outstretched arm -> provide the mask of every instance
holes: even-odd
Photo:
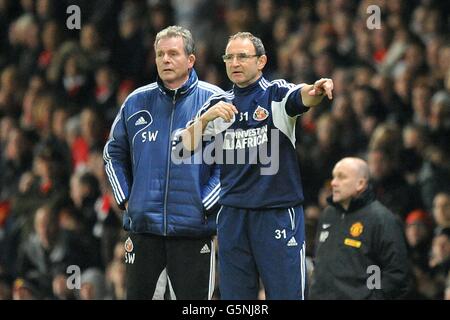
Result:
[[[303,105],[307,107],[313,107],[319,104],[322,100],[325,95],[331,100],[332,99],[333,83],[332,79],[324,78],[317,80],[313,85],[304,85],[301,89],[301,97]]]

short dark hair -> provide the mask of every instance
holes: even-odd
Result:
[[[253,43],[255,50],[256,55],[261,56],[266,54],[264,46],[261,39],[253,35],[252,33],[248,32],[239,32],[229,37],[228,43],[233,40],[238,39],[248,39]]]

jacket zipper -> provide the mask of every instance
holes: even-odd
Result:
[[[342,212],[340,218],[340,223],[339,230],[341,230],[340,234],[339,232],[339,237],[337,243],[336,253],[341,253],[342,255],[344,251],[340,251],[345,249],[342,248],[345,248],[345,240],[347,237],[347,226],[346,228],[347,220],[346,213],[344,212]]]
[[[171,153],[172,147],[171,140],[173,123],[174,113],[176,101],[176,95],[177,91],[176,89],[172,100],[173,106],[171,112],[170,123],[169,127],[168,148],[168,156],[166,168],[166,183],[164,199],[164,228],[163,233],[165,237],[167,234],[167,211],[168,193],[169,183],[170,169]]]

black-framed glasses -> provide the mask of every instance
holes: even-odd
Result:
[[[233,61],[235,57],[236,58],[238,62],[245,62],[254,57],[258,57],[261,56],[257,54],[251,55],[249,55],[245,53],[239,53],[237,54],[226,54],[222,56],[223,61],[227,63]]]

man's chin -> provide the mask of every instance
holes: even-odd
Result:
[[[247,86],[250,84],[246,81],[240,81],[243,79],[233,79],[233,83],[237,85],[238,87],[242,88]]]
[[[231,78],[234,83],[239,83],[244,81],[245,79],[243,74],[242,73],[238,73],[236,74],[232,74]]]
[[[173,76],[163,75],[159,77],[162,79],[161,80],[165,82],[170,82],[174,81],[174,77]]]

